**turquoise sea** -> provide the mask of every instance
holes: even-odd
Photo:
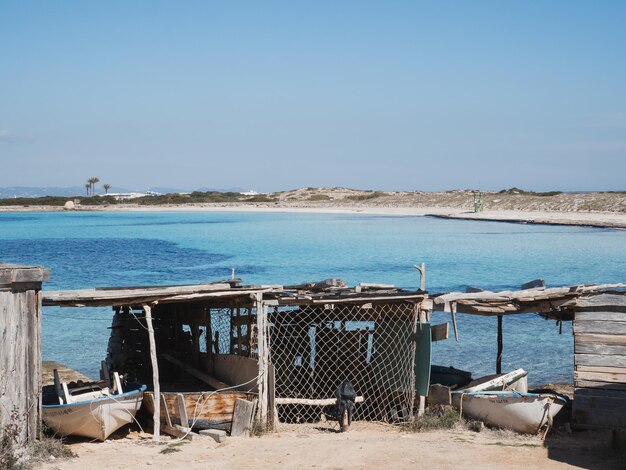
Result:
[[[420,280],[411,265],[425,261],[427,269],[426,289],[432,293],[465,289],[468,285],[499,290],[517,287],[534,278],[544,278],[549,286],[626,281],[626,231],[603,229],[448,220],[413,216],[380,216],[360,214],[266,213],[250,212],[79,212],[75,213],[0,213],[0,262],[49,267],[51,279],[43,285],[46,290],[89,288],[99,286],[149,285],[214,281],[229,277],[233,267],[246,284],[287,284],[337,277],[350,283],[367,282],[392,283],[400,287],[415,288]],[[573,374],[573,341],[570,324],[564,325],[561,336],[555,323],[531,314],[505,317],[503,369],[526,368],[531,383],[571,382]],[[106,308],[45,308],[43,314],[43,355],[93,376],[105,355],[112,311]],[[434,343],[434,362],[473,371],[475,376],[495,372],[496,318],[459,315],[460,342],[450,340]],[[448,314],[434,313],[434,323],[450,319]]]

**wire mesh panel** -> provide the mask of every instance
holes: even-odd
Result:
[[[417,310],[414,303],[404,302],[379,305],[310,305],[298,307],[279,307],[269,312],[270,360],[275,369],[275,401],[280,422],[300,424],[325,422],[336,419],[336,390],[347,381],[351,383],[357,396],[353,419],[396,423],[408,420],[412,415],[415,393],[414,363],[415,359],[415,344],[411,339],[416,324]]]

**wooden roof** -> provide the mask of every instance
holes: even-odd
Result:
[[[604,284],[602,285],[579,285],[551,288],[534,288],[522,290],[497,292],[485,291],[469,293],[455,292],[431,296],[434,303],[434,310],[447,311],[454,311],[462,313],[492,316],[512,314],[535,313],[552,318],[569,320],[573,319],[573,310],[579,299],[606,293],[615,293],[624,296],[623,302],[626,302],[626,284]]]
[[[277,305],[298,305],[379,302],[417,301],[426,298],[426,293],[421,291],[409,291],[388,285],[362,283],[354,287],[349,287],[340,279],[329,279],[324,281],[290,286],[275,285],[269,286],[239,286],[240,280],[233,280],[194,285],[122,287],[114,287],[59,291],[43,291],[42,303],[45,306],[79,307],[84,306],[121,306],[149,304],[154,302],[163,303],[190,302],[235,298],[244,298],[249,299],[257,294],[262,294],[265,301]]]

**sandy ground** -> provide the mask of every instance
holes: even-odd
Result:
[[[79,457],[65,461],[52,461],[37,468],[44,470],[74,470],[93,469],[126,470],[163,468],[192,470],[203,469],[313,468],[318,469],[414,469],[418,468],[458,470],[464,468],[489,469],[567,469],[578,468],[601,469],[626,469],[626,453],[610,449],[607,435],[591,436],[586,433],[566,434],[543,441],[535,437],[526,437],[503,431],[488,430],[478,433],[463,429],[417,433],[399,432],[396,428],[354,424],[349,433],[324,432],[304,433],[279,433],[255,437],[227,438],[225,442],[219,444],[207,437],[194,438],[192,442],[179,443],[169,439],[160,445],[152,442],[149,434],[136,432],[101,443],[74,441],[68,445]],[[164,449],[176,450],[171,453],[163,453]]]

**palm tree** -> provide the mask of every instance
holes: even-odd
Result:
[[[105,195],[108,194],[108,190],[112,187],[111,186],[110,184],[104,184],[103,187],[105,191]]]
[[[87,196],[89,196],[89,193],[91,185],[90,182],[86,182],[84,186],[85,186],[87,192]]]
[[[91,188],[91,196],[94,196],[95,192],[95,184],[99,182],[100,181],[98,177],[93,177],[88,179],[88,183],[90,184]]]

